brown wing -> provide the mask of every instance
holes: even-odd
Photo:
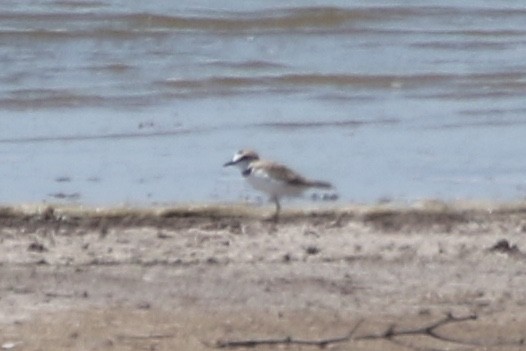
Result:
[[[332,187],[330,183],[319,181],[312,181],[307,179],[284,165],[278,163],[262,160],[253,162],[250,166],[257,171],[259,169],[264,170],[272,177],[283,181],[291,185],[302,186],[306,186],[328,188]]]

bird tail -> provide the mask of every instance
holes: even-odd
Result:
[[[333,188],[333,186],[331,183],[323,181],[315,180],[309,180],[308,183],[309,186],[312,187],[318,188],[329,189]]]

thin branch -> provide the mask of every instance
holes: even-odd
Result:
[[[244,348],[254,347],[262,345],[270,346],[271,345],[297,345],[316,346],[320,348],[324,348],[331,344],[346,342],[352,339],[355,332],[363,322],[361,319],[352,329],[349,333],[343,336],[339,337],[320,339],[314,340],[298,339],[290,337],[267,339],[254,339],[222,341],[217,341],[214,346],[217,348],[237,348],[246,347]]]
[[[115,336],[120,339],[134,339],[138,340],[143,339],[160,339],[173,338],[177,335],[173,334],[161,334],[141,335],[130,335],[120,334]]]
[[[445,336],[438,333],[437,329],[443,326],[454,323],[458,323],[477,319],[477,315],[471,315],[460,317],[455,317],[449,312],[445,317],[431,324],[411,329],[398,330],[395,324],[390,325],[383,333],[377,334],[362,335],[355,337],[354,334],[364,321],[362,319],[354,326],[350,332],[345,335],[339,337],[316,339],[313,340],[299,339],[289,336],[281,338],[257,339],[247,339],[218,341],[213,345],[208,345],[217,348],[250,348],[259,346],[286,345],[297,345],[316,346],[323,349],[329,345],[346,342],[353,340],[377,340],[381,339],[388,340],[395,343],[401,343],[394,338],[402,336],[414,335],[427,336],[440,341],[461,345],[470,346],[478,346],[487,345],[480,343],[463,341]],[[403,345],[417,350],[430,350],[425,348],[420,348],[416,346]],[[520,345],[524,344],[524,340],[520,340],[514,343],[509,343],[509,345]],[[501,343],[490,346],[503,345]]]
[[[413,329],[397,330],[395,325],[391,325],[385,332],[379,335],[372,335],[364,336],[357,339],[374,339],[383,338],[390,339],[394,337],[402,336],[407,335],[427,335],[434,338],[444,341],[459,343],[463,343],[460,341],[452,340],[437,333],[436,329],[447,324],[461,322],[469,320],[473,320],[477,319],[477,315],[471,315],[463,317],[455,317],[449,313],[443,318],[427,326],[418,327]]]

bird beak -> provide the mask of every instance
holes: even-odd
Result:
[[[236,162],[230,161],[226,163],[222,166],[224,167],[231,166],[236,164]]]

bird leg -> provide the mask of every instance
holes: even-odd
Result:
[[[274,213],[273,219],[277,222],[279,218],[279,214],[281,209],[281,205],[280,205],[278,197],[272,197],[271,200],[275,203],[276,207],[275,215]]]

